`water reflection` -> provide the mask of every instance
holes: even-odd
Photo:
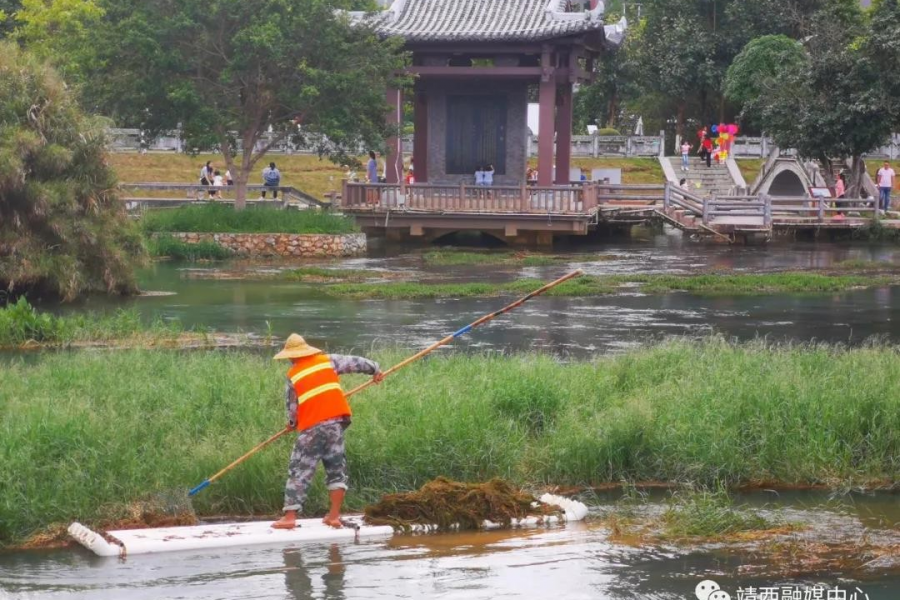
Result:
[[[344,591],[344,577],[346,569],[338,544],[332,544],[328,550],[328,558],[325,570],[321,577],[321,585],[317,585],[313,578],[313,570],[308,568],[304,563],[303,555],[305,551],[300,549],[288,549],[283,551],[283,556],[285,568],[285,583],[289,598],[300,600],[318,598],[325,600],[342,600],[346,598]],[[321,595],[317,592],[321,588]]]

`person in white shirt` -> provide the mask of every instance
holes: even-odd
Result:
[[[215,170],[214,173],[212,185],[218,188],[224,187],[224,179],[219,170]],[[221,190],[216,190],[215,194],[215,198],[222,199]]]
[[[681,145],[682,164],[681,171],[689,171],[689,156],[692,145],[686,141]]]
[[[485,175],[484,170],[482,166],[478,166],[476,170],[474,175],[475,179],[475,186],[481,186],[485,185],[484,180]]]
[[[894,185],[895,172],[891,167],[889,162],[885,161],[881,169],[878,170],[876,177],[880,195],[879,199],[880,208],[884,213],[890,209],[891,199],[891,192]]]
[[[484,168],[483,175],[483,184],[486,186],[493,186],[493,177],[495,171],[493,165],[488,165]]]

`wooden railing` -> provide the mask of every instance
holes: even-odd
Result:
[[[123,183],[119,185],[123,200],[133,203],[150,203],[178,205],[195,202],[212,201],[234,202],[235,186],[208,186],[192,184],[148,182],[146,183]],[[329,206],[329,204],[293,187],[286,186],[276,187],[269,187],[261,185],[247,185],[247,200],[256,204],[261,203],[257,199],[263,190],[267,193],[267,204],[284,205],[284,200],[310,207],[320,208]],[[272,191],[277,191],[280,197],[277,201],[272,198]]]
[[[417,184],[402,186],[395,184],[368,184],[345,182],[340,204],[342,209],[382,211],[391,210],[441,212],[510,213],[536,213],[587,214],[595,211],[597,207],[596,186],[555,186],[551,187],[511,186],[484,186]]]
[[[878,199],[873,197],[862,199],[852,199],[780,197],[770,197],[773,218],[777,221],[828,223],[837,223],[848,220],[879,220]]]
[[[872,197],[864,199],[844,199],[797,197],[772,197],[767,195],[751,196],[727,196],[703,198],[672,184],[667,184],[663,201],[663,208],[667,211],[671,208],[681,209],[692,216],[699,218],[705,226],[715,225],[717,217],[729,217],[758,218],[762,226],[768,229],[776,225],[801,224],[805,223],[838,225],[847,221],[875,220],[879,218],[877,199]]]
[[[718,217],[739,218],[753,219],[747,225],[757,224],[767,229],[772,228],[772,220],[771,205],[765,197],[751,196],[726,196],[724,197],[713,197],[704,201],[703,208],[703,224],[707,226],[714,225]]]

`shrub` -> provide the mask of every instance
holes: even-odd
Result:
[[[619,136],[623,135],[617,130],[618,129],[606,127],[598,130],[597,135],[600,136]]]
[[[139,232],[128,219],[123,205],[115,195],[116,183],[113,172],[105,163],[105,142],[103,137],[107,121],[85,116],[77,105],[74,95],[51,67],[12,44],[0,44],[0,223],[0,285],[16,294],[56,296],[69,300],[88,292],[131,293],[137,290],[134,268],[145,255]]]

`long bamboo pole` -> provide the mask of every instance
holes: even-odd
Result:
[[[581,276],[584,272],[579,269],[547,284],[499,310],[481,317],[472,323],[447,336],[394,366],[383,372],[383,378],[388,376],[429,354],[440,347],[446,345],[477,327],[517,308],[529,300],[571,279]],[[293,430],[288,426],[256,446],[233,462],[189,491],[189,496],[195,495],[248,458]],[[373,378],[344,394],[349,397],[361,391],[376,383]]]

